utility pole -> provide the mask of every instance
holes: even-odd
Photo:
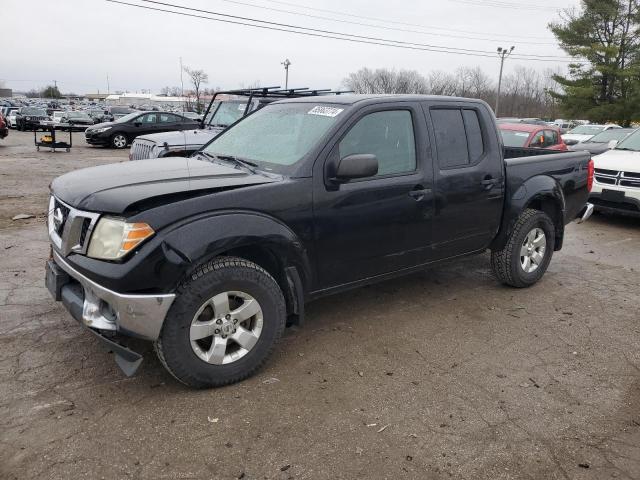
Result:
[[[290,60],[288,58],[284,60],[286,61],[281,62],[281,65],[284,65],[285,73],[285,89],[288,89],[288,75],[289,67],[291,64]]]
[[[107,83],[107,94],[109,94],[110,90],[109,74],[108,76],[108,73],[106,77]]]
[[[510,56],[513,51],[515,47],[511,45],[510,49],[498,47],[497,52],[500,59],[500,68],[498,88],[497,92],[495,108],[495,116],[498,117],[499,111],[499,106],[500,100],[502,79],[503,73],[504,62],[506,58]]]

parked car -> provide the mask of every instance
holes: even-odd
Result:
[[[109,121],[111,121],[110,118],[109,114],[105,110],[101,109],[91,109],[87,111],[88,115],[92,118],[94,124],[101,123]]]
[[[94,125],[94,121],[92,117],[87,113],[83,111],[68,111],[64,113],[61,119],[61,123],[69,124],[72,130],[83,131],[88,127]]]
[[[590,200],[597,211],[616,213],[640,217],[640,130],[637,130],[623,140],[614,148],[594,157],[595,169],[595,178],[593,189],[590,194]]]
[[[199,113],[195,112],[180,112],[180,114],[187,118],[200,122],[202,121],[203,117],[203,115]]]
[[[535,124],[519,123],[512,124],[508,123],[501,123],[498,126],[503,139],[504,145],[508,147],[527,148],[538,148],[561,151],[568,151],[567,147],[564,143],[561,136],[560,131],[557,127],[548,126],[543,126]]]
[[[53,111],[51,117],[53,123],[56,124],[62,123],[62,119],[63,117],[66,113],[67,112],[63,110],[59,110],[57,111]]]
[[[198,128],[199,123],[177,114],[166,112],[135,112],[124,116],[112,122],[107,122],[93,125],[85,130],[85,136],[86,142],[92,145],[102,145],[120,149],[124,148],[138,136],[146,134]]]
[[[9,111],[5,117],[7,122],[7,126],[10,128],[17,128],[17,112],[19,109],[19,107],[10,107]]]
[[[585,150],[590,152],[593,155],[597,155],[605,152],[610,149],[615,147],[621,141],[636,130],[632,128],[616,128],[604,131],[587,140],[571,146],[569,150],[576,151]]]
[[[586,124],[584,125],[580,125],[574,128],[563,135],[563,139],[566,145],[573,145],[588,140],[599,133],[614,128],[621,128],[620,126],[613,124],[600,125],[594,124]]]
[[[197,129],[159,134],[139,136],[132,144],[129,156],[129,160],[138,160],[176,156],[188,156],[199,149],[222,131],[243,117],[279,99],[343,93],[326,90],[314,90],[302,89],[282,90],[278,87],[271,87],[217,92],[213,97],[205,113],[204,120]],[[237,98],[220,101],[218,95],[232,95]]]
[[[491,265],[500,282],[516,287],[527,287],[540,280],[563,241],[565,225],[579,216],[586,220],[592,210],[586,203],[594,171],[589,153],[517,149],[516,155],[536,155],[510,160],[511,150],[502,146],[490,106],[479,100],[415,95],[379,96],[353,95],[289,99],[270,104],[228,128],[192,157],[118,163],[74,171],[52,181],[48,225],[53,254],[46,266],[46,284],[53,295],[112,352],[126,374],[133,374],[142,360],[141,355],[115,341],[122,334],[154,341],[161,362],[175,378],[192,387],[220,386],[244,379],[262,366],[288,322],[303,322],[306,301],[418,270],[445,260],[491,250]]]
[[[21,131],[39,129],[40,127],[40,122],[50,120],[44,109],[33,107],[21,107],[16,112],[15,123],[16,121],[16,128]]]
[[[7,137],[9,130],[7,123],[4,116],[0,113],[0,139],[3,139]]]
[[[105,111],[105,117],[104,121],[112,122],[124,116],[134,112],[139,113],[139,112],[133,109],[128,107],[114,106],[109,106]]]

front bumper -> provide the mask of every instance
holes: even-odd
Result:
[[[101,286],[74,269],[54,250],[52,263],[56,266],[49,266],[47,274],[47,286],[56,300],[63,302],[72,315],[86,327],[104,332],[112,332],[154,341],[158,338],[166,315],[175,298],[175,294],[121,294]],[[59,275],[55,280],[51,280],[49,270],[56,267],[62,270],[67,275]]]
[[[594,205],[596,210],[601,212],[618,214],[636,217],[640,217],[640,189],[635,187],[627,187],[619,185],[606,184],[598,182],[596,178],[588,201]]]
[[[85,129],[85,139],[86,143],[93,145],[109,145],[110,139],[109,135],[104,135],[104,132],[96,134],[88,133]]]

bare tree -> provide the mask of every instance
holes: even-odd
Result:
[[[165,86],[160,90],[160,94],[166,96],[180,96],[181,94],[181,88],[176,86],[171,87],[167,86]]]
[[[456,96],[482,99],[491,105],[495,103],[497,92],[496,83],[478,67],[461,67],[454,72],[432,71],[426,77],[415,71],[380,69],[375,70],[364,68],[349,75],[343,82],[345,86],[357,93],[372,94],[401,93],[427,93],[435,95]],[[512,74],[505,76],[503,83],[504,87],[501,95],[504,109],[502,113],[506,116],[556,118],[558,112],[557,103],[552,94],[559,87],[553,79],[554,71],[539,72],[533,69],[520,66],[515,68]]]
[[[429,89],[426,81],[422,75],[415,71],[403,70],[398,71],[386,69],[381,69],[371,70],[367,68],[363,68],[358,71],[351,74],[343,80],[343,85],[357,93],[370,94],[414,93],[426,93]]]
[[[203,108],[201,101],[202,89],[202,85],[208,83],[209,78],[207,73],[203,70],[197,69],[192,69],[187,66],[182,67],[189,77],[192,85],[195,98],[196,106],[196,110],[199,114]]]

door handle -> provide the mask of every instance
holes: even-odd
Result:
[[[480,182],[482,186],[483,186],[488,190],[489,190],[500,181],[491,177],[489,177],[484,179]]]
[[[408,195],[417,201],[419,201],[423,199],[427,194],[431,193],[431,189],[427,188],[423,189],[418,188],[413,190],[408,193]]]

